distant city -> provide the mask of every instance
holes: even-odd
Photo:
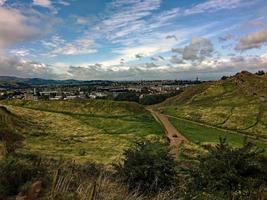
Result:
[[[133,95],[137,98],[141,99],[147,96],[154,95],[169,95],[176,94],[183,88],[195,84],[201,83],[197,77],[195,81],[187,80],[166,80],[144,81],[89,81],[55,82],[47,82],[41,81],[45,84],[39,84],[39,82],[34,84],[20,84],[23,82],[16,82],[16,84],[13,82],[2,82],[2,85],[0,85],[0,99],[10,99],[33,100],[62,100],[85,99],[115,99],[127,95],[128,97]]]

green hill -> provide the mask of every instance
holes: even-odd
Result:
[[[16,116],[21,122],[25,122],[21,132],[25,139],[23,148],[19,151],[23,153],[33,152],[44,156],[55,157],[63,157],[69,159],[73,159],[79,162],[92,161],[108,164],[120,158],[123,149],[128,146],[130,141],[143,137],[150,138],[160,137],[163,131],[159,125],[145,108],[136,103],[118,102],[103,100],[67,101],[26,101],[8,100],[0,102],[5,105],[11,114]]]
[[[169,99],[157,106],[160,110],[169,115],[181,120],[183,119],[188,121],[179,124],[183,124],[191,122],[198,122],[200,124],[211,125],[211,127],[215,127],[253,136],[259,138],[267,138],[267,75],[257,75],[244,71],[224,80],[209,82],[187,88],[179,95]],[[177,121],[173,123],[178,123]]]

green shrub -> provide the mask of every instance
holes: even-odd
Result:
[[[191,179],[188,185],[189,195],[194,195],[199,192],[199,194],[210,194],[223,199],[259,199],[263,189],[266,188],[267,178],[267,171],[266,167],[267,163],[267,159],[260,155],[264,152],[257,149],[251,143],[245,142],[242,148],[233,148],[227,144],[225,139],[221,139],[219,144],[215,147],[210,147],[208,155],[197,158],[199,163],[190,174]]]
[[[8,195],[14,195],[18,194],[19,190],[23,185],[40,177],[41,177],[44,172],[43,171],[40,167],[35,165],[31,162],[27,160],[19,160],[15,158],[11,157],[7,157],[1,160],[0,161],[0,199]]]
[[[116,174],[121,177],[124,182],[129,185],[129,189],[138,190],[143,193],[155,193],[165,189],[171,186],[175,183],[176,179],[175,161],[168,151],[168,147],[158,142],[153,143],[148,141],[143,141],[139,142],[135,142],[132,148],[125,150],[123,164],[114,165],[116,170]]]

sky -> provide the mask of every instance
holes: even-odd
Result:
[[[203,80],[212,80],[244,70],[254,72],[260,70],[267,70],[267,0],[261,0],[0,0],[0,76],[15,76],[29,78],[62,79],[93,80],[144,80],[167,79],[193,79],[197,77]]]

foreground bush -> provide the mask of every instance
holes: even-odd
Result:
[[[5,197],[5,196],[18,194],[19,190],[23,185],[27,183],[35,180],[44,175],[44,171],[40,167],[35,165],[31,162],[26,160],[20,160],[16,158],[11,157],[7,157],[5,158],[0,160],[0,199]]]
[[[155,193],[165,189],[171,186],[175,183],[176,179],[175,162],[173,158],[169,154],[167,146],[162,144],[158,142],[153,143],[148,141],[142,141],[140,142],[136,142],[133,147],[129,149],[124,152],[124,158],[123,163],[115,166],[116,171],[118,176],[121,177],[124,182],[129,185],[130,189],[138,190],[143,193]]]
[[[222,198],[223,199],[250,199],[248,200],[257,199],[261,199],[264,192],[262,191],[266,188],[267,178],[267,160],[262,155],[262,151],[258,150],[250,143],[245,142],[244,146],[240,148],[234,148],[228,145],[225,140],[221,139],[219,144],[215,147],[211,148],[207,156],[199,157],[199,163],[194,170],[190,171],[190,175],[191,179],[188,184],[188,193],[191,198],[197,194],[202,197],[203,195],[216,197],[216,199]]]
[[[266,187],[267,167],[267,160],[262,155],[262,151],[257,150],[251,143],[245,143],[243,147],[239,148],[234,148],[228,145],[225,140],[221,140],[219,144],[215,147],[211,146],[208,153],[192,160],[192,163],[181,157],[179,166],[168,153],[168,147],[158,142],[153,142],[145,141],[137,142],[129,149],[124,152],[124,162],[115,166],[117,176],[113,177],[113,171],[108,171],[104,166],[90,162],[83,164],[79,164],[72,161],[50,160],[51,159],[39,160],[39,156],[31,155],[16,154],[16,158],[8,156],[0,160],[0,200],[5,200],[9,197],[13,197],[22,191],[26,191],[36,180],[44,182],[40,198],[44,200],[117,200],[121,199],[134,200],[175,200],[179,199],[184,200],[190,199],[207,200],[253,200],[264,199],[264,190]],[[118,175],[121,179],[116,179]]]

